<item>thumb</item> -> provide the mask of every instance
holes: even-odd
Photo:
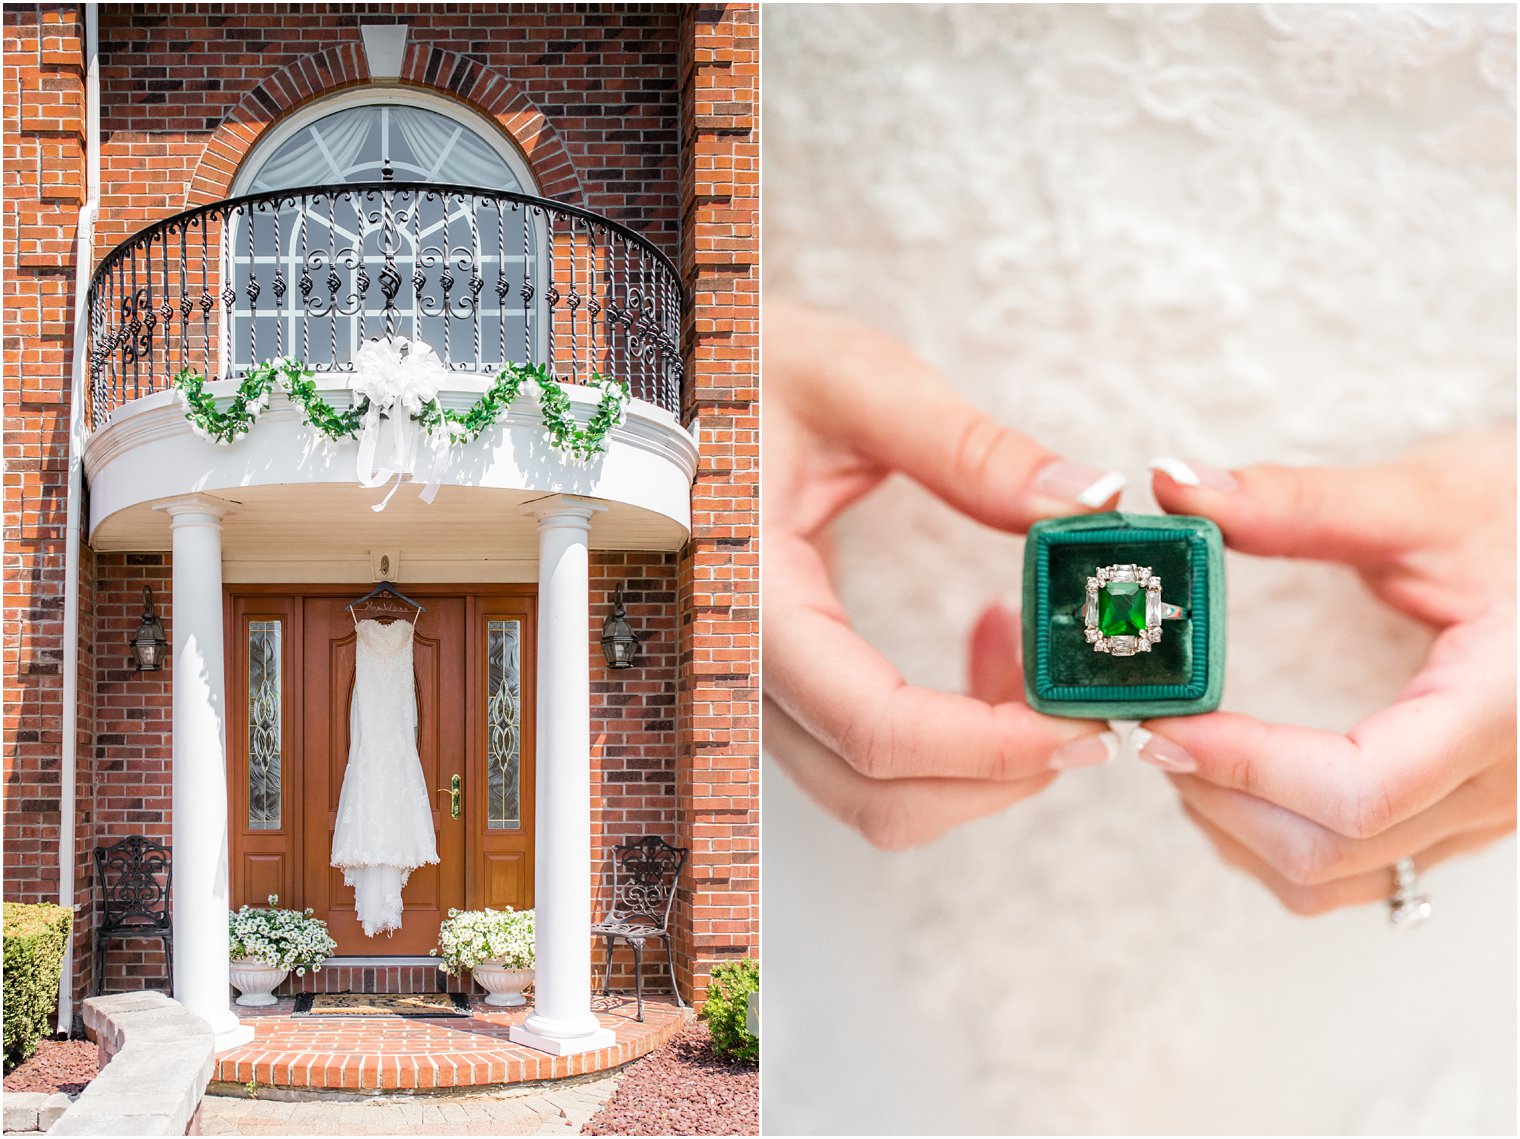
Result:
[[[958,395],[935,369],[894,338],[861,324],[781,307],[785,328],[769,317],[767,360],[799,357],[794,370],[809,377],[806,406],[813,429],[842,442],[883,470],[902,472],[963,513],[999,530],[1022,532],[1041,518],[1113,508],[1126,479],[1108,468],[1067,460],[1017,430],[1002,425]]]
[[[1409,547],[1430,513],[1420,508],[1430,491],[1408,468],[1384,467],[1349,469],[1260,465],[1224,472],[1190,460],[1163,457],[1152,461],[1154,494],[1164,511],[1200,515],[1217,522],[1229,547],[1248,554],[1333,560],[1356,565],[1378,561]]]
[[[920,409],[910,421],[896,416],[866,416],[853,425],[856,447],[883,465],[901,471],[957,509],[983,523],[999,529],[1022,533],[1041,518],[1113,508],[1127,480],[1116,471],[1063,458],[1020,432],[1001,425],[964,401],[947,396],[935,406]]]

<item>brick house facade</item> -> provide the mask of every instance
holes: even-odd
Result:
[[[757,13],[749,6],[573,5],[460,6],[349,4],[322,6],[106,5],[98,8],[99,182],[91,267],[119,243],[182,211],[227,201],[261,137],[323,100],[375,90],[403,105],[412,96],[453,103],[496,128],[521,160],[536,195],[623,225],[674,260],[686,294],[679,341],[686,377],[671,418],[701,441],[682,540],[642,549],[629,537],[591,546],[585,594],[589,701],[592,869],[598,875],[608,845],[652,833],[691,850],[674,913],[676,974],[687,1000],[699,1000],[713,964],[757,951],[758,930],[758,383]],[[174,558],[166,539],[137,549],[96,515],[102,489],[89,480],[78,560],[77,717],[63,725],[65,594],[71,393],[75,383],[76,227],[90,191],[85,16],[82,4],[7,5],[5,19],[5,460],[5,897],[25,901],[57,901],[66,840],[61,765],[65,730],[75,732],[73,1001],[94,990],[90,949],[96,912],[91,849],[130,833],[173,839],[174,671],[137,672],[127,647],[150,585],[166,629],[175,636]],[[643,640],[636,670],[608,671],[597,638],[617,587]],[[106,987],[164,984],[165,964],[151,941],[111,952]],[[380,47],[365,40],[364,25],[406,25],[396,77],[371,75]],[[98,395],[85,424],[92,437],[113,422]],[[485,562],[448,580],[495,580]],[[614,984],[630,982],[630,959],[620,953]],[[228,553],[229,582],[258,580],[253,570],[235,571]],[[548,340],[566,326],[555,309]]]

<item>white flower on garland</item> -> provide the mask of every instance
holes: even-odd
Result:
[[[224,409],[219,409],[204,376],[187,367],[174,376],[173,383],[191,429],[202,439],[224,447],[243,439],[269,403],[276,386],[303,412],[306,425],[334,443],[355,439],[362,443],[357,476],[362,485],[378,487],[393,477],[398,485],[407,474],[428,484],[421,497],[431,503],[453,447],[469,444],[500,419],[522,391],[535,402],[551,448],[584,463],[604,452],[609,435],[623,420],[630,394],[625,382],[593,373],[590,384],[601,393],[597,408],[584,428],[577,423],[564,387],[544,364],[508,363],[472,407],[464,411],[442,407],[436,392],[452,374],[425,343],[388,337],[362,346],[356,357],[349,407],[339,410],[323,399],[314,382],[314,373],[304,362],[282,356],[251,367]],[[395,487],[374,510],[382,510],[394,493]]]
[[[394,417],[398,405],[414,418],[435,400],[439,389],[450,376],[450,372],[431,347],[424,342],[401,337],[383,337],[366,341],[353,355],[354,376],[350,386],[355,395],[369,398],[371,407]]]
[[[436,420],[440,430],[431,430],[417,419],[437,406],[437,391],[452,375],[429,345],[402,337],[384,337],[365,342],[353,356],[355,376],[350,385],[357,405],[367,398],[368,406],[359,425],[358,482],[366,488],[377,488],[394,479],[395,484],[374,510],[383,510],[406,475],[426,484],[420,496],[425,503],[433,502],[455,438],[443,419]]]

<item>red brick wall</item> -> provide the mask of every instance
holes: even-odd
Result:
[[[694,848],[680,911],[680,973],[691,996],[714,960],[753,950],[758,926],[755,475],[755,190],[758,156],[752,118],[758,71],[754,8],[680,9],[673,6],[514,6],[350,5],[284,6],[114,5],[102,9],[103,200],[95,252],[189,203],[225,195],[239,154],[279,115],[324,91],[366,80],[358,24],[369,21],[411,23],[403,81],[461,97],[497,118],[525,151],[544,189],[629,224],[681,259],[698,311],[688,323],[694,412],[703,418],[703,459],[694,504],[694,539],[682,555],[601,553],[593,561],[592,657],[614,585],[625,582],[632,623],[648,635],[639,669],[593,672],[597,846],[651,832]],[[84,196],[82,29],[75,4],[6,7],[4,232],[9,283],[5,317],[4,638],[7,896],[35,900],[57,896],[64,486],[75,220]],[[92,846],[128,831],[169,835],[168,673],[140,676],[129,667],[126,640],[137,624],[141,584],[153,582],[166,625],[172,618],[166,556],[85,553],[82,570],[78,898],[93,896]],[[156,950],[137,955],[113,952],[107,985],[163,974]],[[76,994],[89,991],[90,904],[76,926]]]
[[[170,645],[174,634],[170,556],[163,553],[97,554],[96,625],[94,819],[95,841],[101,845],[133,833],[168,843],[172,833],[171,798],[172,718],[171,669],[139,673],[128,645],[141,620],[143,586],[150,587]]]
[[[680,846],[676,788],[676,729],[677,673],[676,556],[643,552],[593,552],[591,559],[590,616],[593,880],[598,918],[608,905],[607,858],[611,846],[651,835]],[[601,623],[612,610],[614,589],[621,583],[627,619],[642,640],[635,668],[613,671],[606,664],[600,645]],[[645,960],[645,987],[669,990],[661,946]],[[632,985],[632,952],[624,943],[614,948],[613,985]],[[593,954],[594,977],[600,982],[604,948],[598,943]]]
[[[402,83],[441,92],[493,117],[525,153],[545,196],[569,200],[631,226],[673,255],[678,231],[677,151],[677,8],[667,5],[454,5],[374,4],[114,5],[102,9],[102,218],[96,256],[148,224],[196,203],[226,197],[236,165],[256,139],[282,115],[323,93],[369,81],[359,25],[373,22],[410,24]]]
[[[693,493],[693,535],[681,559],[678,590],[682,629],[677,786],[684,844],[693,850],[687,894],[679,914],[682,984],[700,1000],[714,963],[758,953],[759,751],[758,695],[759,601],[758,516],[758,144],[756,115],[759,71],[758,10],[747,4],[683,9],[681,194],[683,239],[681,266],[692,300],[686,328],[693,413],[701,419],[702,459]]]
[[[72,367],[73,249],[79,210],[85,200],[84,99],[80,19],[72,5],[8,5],[4,11],[4,208],[0,235],[7,281],[3,328],[3,400],[5,411],[3,495],[4,520],[3,685],[4,862],[6,897],[26,901],[58,900],[63,602],[67,464],[68,393]]]
[[[141,620],[143,586],[150,586],[170,644],[173,636],[170,556],[162,553],[116,553],[96,555],[94,682],[95,730],[90,787],[81,779],[79,792],[92,794],[92,823],[88,831],[81,827],[81,844],[88,851],[134,833],[165,843],[172,843],[171,780],[172,732],[171,670],[138,673],[128,645]],[[168,987],[166,965],[158,941],[119,942],[107,953],[105,991],[150,985]],[[91,908],[99,904],[92,871]]]
[[[675,712],[677,677],[674,555],[636,552],[596,552],[592,554],[588,651],[592,681],[593,888],[601,887],[608,847],[652,833],[675,844],[679,833],[675,789]],[[170,843],[172,827],[171,797],[172,709],[169,671],[137,673],[127,645],[140,620],[142,587],[150,586],[168,637],[172,640],[172,610],[168,554],[99,554],[93,702],[96,718],[91,771],[87,779],[81,754],[81,855],[133,832]],[[106,991],[165,980],[167,970],[156,942],[142,941],[113,948],[106,962]],[[629,620],[642,639],[637,668],[615,672],[607,667],[600,647],[601,623],[611,610],[613,590],[621,584]],[[632,957],[625,945],[615,952],[613,984],[632,985]],[[656,955],[645,968],[646,986],[664,988],[663,960]],[[80,918],[87,920],[94,908],[87,905]],[[83,805],[93,799],[93,813]]]

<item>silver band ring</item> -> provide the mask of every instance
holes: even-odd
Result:
[[[1098,567],[1086,580],[1086,597],[1080,611],[1086,641],[1098,652],[1118,656],[1129,656],[1148,651],[1161,639],[1163,621],[1187,619],[1187,609],[1162,601],[1162,581],[1151,572],[1151,568],[1129,564]]]
[[[1418,880],[1413,857],[1399,860],[1393,867],[1394,881],[1394,890],[1389,900],[1390,920],[1396,928],[1413,928],[1422,924],[1430,918],[1433,909],[1429,898],[1419,892]]]

